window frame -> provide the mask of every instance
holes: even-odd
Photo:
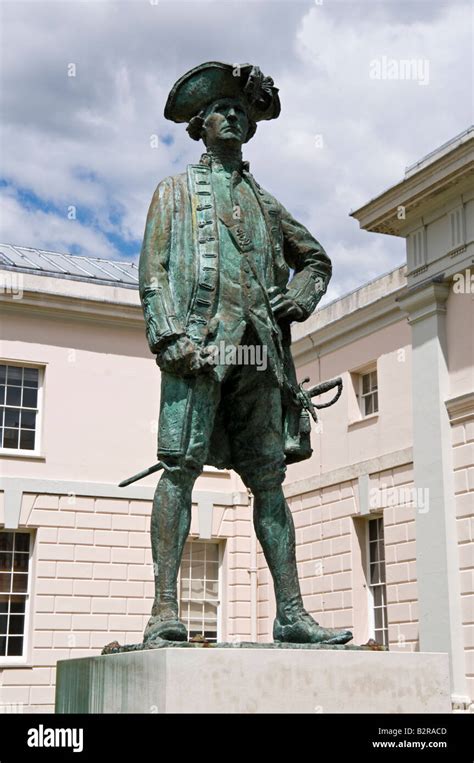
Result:
[[[216,644],[222,640],[222,621],[223,603],[222,599],[223,595],[223,578],[222,574],[224,555],[224,543],[220,540],[214,538],[208,539],[204,539],[197,537],[193,537],[189,536],[185,543],[198,543],[217,546],[218,556],[217,575],[218,573],[218,586],[216,616],[217,625],[216,630]],[[181,562],[178,575],[178,600],[180,619],[182,614],[181,607],[181,578],[182,580],[181,570],[182,560]],[[185,623],[187,628],[187,622],[183,620]]]
[[[378,375],[377,364],[366,368],[358,372],[358,391],[357,395],[361,417],[363,420],[379,414],[379,394]],[[365,377],[369,376],[369,381],[371,385],[371,376],[375,373],[376,377],[376,388],[371,387],[368,393],[363,393],[363,381]],[[367,413],[365,411],[365,401],[366,399],[374,396],[375,394],[377,398],[377,409]]]
[[[38,389],[37,410],[35,432],[35,449],[7,448],[0,446],[0,457],[19,458],[43,458],[43,423],[44,401],[45,364],[23,361],[14,359],[0,358],[0,365],[11,366],[34,369],[38,371]],[[4,407],[7,407],[5,403]]]
[[[408,257],[410,268],[410,272],[422,271],[426,269],[427,265],[427,225],[420,225],[409,234]]]
[[[389,650],[389,631],[388,612],[387,591],[386,574],[385,543],[385,528],[382,514],[368,516],[366,524],[366,573],[367,585],[368,607],[368,625],[369,639],[376,640],[375,631],[375,608],[374,587],[384,587],[383,622],[387,625],[381,629],[386,635],[386,644],[384,639],[383,645]],[[381,520],[384,531],[383,539],[384,553],[384,557],[383,561],[385,574],[385,579],[383,583],[371,584],[371,577],[370,530],[370,521]],[[379,535],[376,542],[380,542]]]
[[[462,250],[466,247],[466,222],[465,205],[462,203],[457,205],[448,212],[449,234],[449,241],[448,254],[450,254]],[[459,231],[459,240],[457,235]]]
[[[0,532],[8,532],[28,534],[30,536],[29,545],[28,579],[27,590],[25,593],[25,616],[23,634],[23,651],[22,655],[12,656],[0,654],[0,669],[19,666],[28,666],[30,661],[31,630],[32,616],[32,604],[34,596],[34,570],[35,548],[35,533],[34,529],[24,527],[12,528],[7,528],[1,525]]]

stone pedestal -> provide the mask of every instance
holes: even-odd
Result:
[[[171,647],[59,661],[57,667],[56,713],[447,713],[451,711],[448,657],[445,653],[411,653],[362,651],[341,649],[207,648],[182,649]]]

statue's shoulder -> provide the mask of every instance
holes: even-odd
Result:
[[[175,203],[176,194],[178,197],[186,192],[187,182],[187,172],[183,172],[175,175],[169,175],[161,179],[156,186],[153,196],[154,201],[166,205]]]
[[[169,175],[160,180],[156,188],[168,188],[172,189],[176,185],[180,185],[186,183],[187,173],[187,169],[186,171],[173,175]]]

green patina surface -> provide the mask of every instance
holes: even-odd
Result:
[[[298,384],[290,349],[290,322],[306,320],[315,309],[331,278],[331,262],[320,243],[287,209],[257,183],[242,156],[242,145],[254,135],[259,121],[276,118],[280,111],[279,93],[272,80],[251,65],[233,66],[211,61],[187,73],[174,85],[166,104],[165,117],[186,124],[191,138],[204,141],[206,150],[197,163],[159,183],[149,209],[139,267],[140,290],[148,342],[161,370],[161,400],[157,453],[164,470],[155,493],[151,523],[151,537],[155,576],[155,598],[142,645],[119,646],[118,651],[188,643],[186,628],[178,616],[177,577],[183,548],[190,529],[192,487],[205,464],[235,469],[252,492],[254,525],[274,582],[276,613],[273,632],[276,645],[342,645],[352,638],[350,631],[323,628],[304,610],[296,567],[294,522],[281,489],[287,464],[311,456],[308,412],[314,414],[310,398]],[[246,346],[264,363],[231,363],[215,350]],[[236,648],[237,644],[218,644],[224,648]]]

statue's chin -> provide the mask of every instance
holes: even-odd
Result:
[[[242,143],[242,137],[238,134],[232,131],[224,131],[219,137],[219,141],[233,141],[236,143]]]

